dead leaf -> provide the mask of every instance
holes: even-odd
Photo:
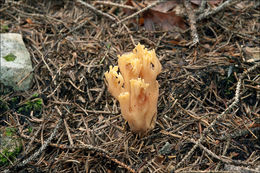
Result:
[[[240,154],[236,152],[230,152],[229,154],[229,158],[233,159],[231,158],[236,157]]]
[[[174,45],[182,46],[186,46],[188,42],[188,41],[182,38],[181,39],[181,35],[180,37],[173,40],[165,41],[163,41],[163,42]]]
[[[169,1],[163,2],[152,8],[152,9],[160,12],[165,12],[163,13],[169,12],[169,10],[173,9],[179,2],[181,0],[171,0],[173,1]],[[151,4],[150,2],[149,4]]]
[[[184,21],[182,17],[175,15],[175,12],[169,12],[165,13],[150,9],[150,10],[147,11],[143,13],[144,23],[145,28],[150,31],[155,30],[155,24],[159,25],[162,29],[163,30],[171,30],[176,26],[182,29],[186,29],[186,26]]]
[[[172,30],[173,28],[178,27],[182,29],[186,29],[186,25],[183,18],[179,16],[177,16],[175,12],[167,12],[178,4],[176,3],[180,0],[176,0],[163,3],[162,3],[152,9],[150,9],[144,12],[139,19],[139,25],[144,25],[145,29],[151,31],[155,30],[155,25],[159,25],[162,30]],[[128,0],[125,5],[128,5],[136,7],[144,7],[144,4],[139,3],[135,2],[135,4],[132,0]],[[130,15],[134,13],[136,11],[127,9],[123,11],[128,15]]]
[[[161,155],[157,155],[155,158],[155,163],[160,164],[162,164],[166,157]]]
[[[247,1],[242,1],[239,3],[237,3],[233,6],[236,8],[241,10],[246,9],[254,5],[254,1],[249,1],[251,2]]]
[[[81,103],[86,103],[86,101],[83,97],[79,95],[78,97],[78,101],[83,102]]]
[[[220,142],[221,141],[217,140],[215,142],[216,145],[220,144]]]
[[[27,18],[26,21],[28,24],[33,24],[32,20],[29,18]]]
[[[102,123],[104,119],[105,118],[101,115],[99,116],[98,117],[98,123]]]
[[[213,1],[208,1],[209,4],[213,6],[215,5],[219,5],[223,0],[211,0]]]
[[[139,8],[136,3],[135,3],[131,0],[127,0],[127,3],[126,1],[125,5],[132,6],[138,9]],[[125,14],[130,15],[134,13],[136,11],[133,10],[124,8],[123,10]]]
[[[201,0],[191,0],[190,2],[196,5],[200,5],[201,4]]]

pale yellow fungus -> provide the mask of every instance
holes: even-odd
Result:
[[[122,114],[124,118],[129,124],[132,131],[143,134],[154,128],[156,120],[157,114],[157,104],[159,93],[159,85],[156,79],[157,75],[161,72],[161,65],[156,55],[154,50],[148,51],[150,50],[145,49],[143,45],[138,44],[131,53],[123,54],[122,56],[118,56],[118,65],[114,67],[110,66],[109,72],[106,72],[105,75],[109,92],[119,101]],[[118,66],[120,71],[118,73]]]

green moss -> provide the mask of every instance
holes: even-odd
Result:
[[[4,149],[2,153],[0,153],[0,166],[4,166],[5,164],[5,166],[9,165],[9,160],[11,161],[15,160],[16,157],[20,152],[22,148],[20,144],[19,146],[16,147],[14,151],[9,151],[8,149]]]
[[[11,127],[7,127],[3,130],[1,130],[0,135],[1,144],[0,147],[0,166],[6,166],[10,164],[10,160],[11,161],[13,162],[16,158],[17,156],[20,152],[22,148],[21,139],[15,136],[15,133],[16,129]]]
[[[1,28],[1,33],[3,33],[8,32],[9,28],[8,25],[2,25]]]
[[[233,76],[235,75],[232,75],[229,77],[220,78],[217,84],[218,86],[219,94],[222,98],[226,98],[230,99],[234,97],[235,93],[236,82],[237,82],[235,77]]]
[[[39,95],[40,94],[36,93],[32,95],[33,98],[37,98]]]
[[[5,135],[10,137],[13,136],[16,130],[16,129],[11,127],[7,127],[5,130]]]
[[[0,98],[0,112],[4,112],[8,110],[9,108],[8,103],[6,102]]]
[[[111,45],[111,43],[107,43],[106,45],[107,49],[110,49]]]
[[[18,109],[19,114],[20,113],[22,112],[26,112],[35,111],[36,112],[41,110],[43,104],[43,100],[40,98],[36,98],[36,99],[28,101],[21,107]]]
[[[31,133],[32,131],[32,127],[30,125],[28,128],[28,132]]]
[[[6,59],[5,60],[9,62],[9,61],[13,61],[17,58],[16,57],[13,53],[10,53],[2,58]]]
[[[10,98],[8,102],[9,106],[10,109],[14,109],[15,108],[16,109],[17,108],[19,103],[20,103],[20,99],[21,100],[19,96],[13,96],[15,97]]]
[[[12,99],[11,97],[11,102],[17,102],[18,98],[19,97],[13,97]]]

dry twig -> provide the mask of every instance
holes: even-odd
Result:
[[[128,5],[121,4],[115,3],[108,1],[96,1],[93,3],[100,4],[101,4],[113,6],[124,8],[132,10],[136,10],[136,8]]]
[[[146,7],[140,10],[125,18],[121,20],[116,23],[118,25],[136,16],[153,7],[159,4],[160,3],[167,1],[165,0],[158,0],[152,3]]]
[[[99,15],[104,16],[108,18],[113,21],[116,21],[116,19],[112,16],[97,9],[93,6],[88,3],[84,2],[80,0],[75,0],[76,2],[86,7],[92,11]]]
[[[196,26],[196,20],[194,11],[192,9],[191,5],[190,0],[185,0],[184,3],[186,11],[188,14],[190,26],[191,31],[191,35],[193,39],[193,41],[191,45],[189,46],[192,47],[197,44],[199,43],[199,39]]]
[[[202,13],[205,9],[207,2],[206,0],[201,0],[201,3],[199,8],[197,12],[197,14],[198,14]]]

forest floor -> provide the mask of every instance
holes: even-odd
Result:
[[[92,1],[83,2],[78,0],[72,1],[20,1],[4,2],[0,7],[1,32],[20,33],[31,56],[33,67],[33,85],[30,90],[23,92],[15,92],[9,88],[1,86],[0,91],[0,129],[13,128],[16,136],[22,139],[22,148],[16,159],[10,160],[10,163],[0,166],[0,171],[21,172],[161,172],[231,171],[233,169],[250,171],[260,169],[260,75],[259,45],[260,41],[259,5],[258,1],[236,1],[235,3],[198,20],[198,15],[190,10],[184,10],[192,4],[187,4],[182,7],[184,12],[180,18],[184,23],[169,23],[166,11],[159,21],[154,18],[155,12],[141,13],[130,19],[118,22],[142,8],[136,5],[138,1],[127,10],[123,7]],[[118,102],[108,92],[104,79],[104,73],[108,70],[110,65],[117,65],[117,56],[132,51],[137,43],[141,43],[149,50],[154,49],[162,65],[162,71],[157,78],[160,83],[157,121],[154,129],[144,136],[134,134],[122,116]],[[212,10],[231,0],[209,5]],[[116,0],[112,2],[123,5],[125,1]],[[193,3],[194,11],[198,9]],[[205,10],[198,14],[205,14]]]

